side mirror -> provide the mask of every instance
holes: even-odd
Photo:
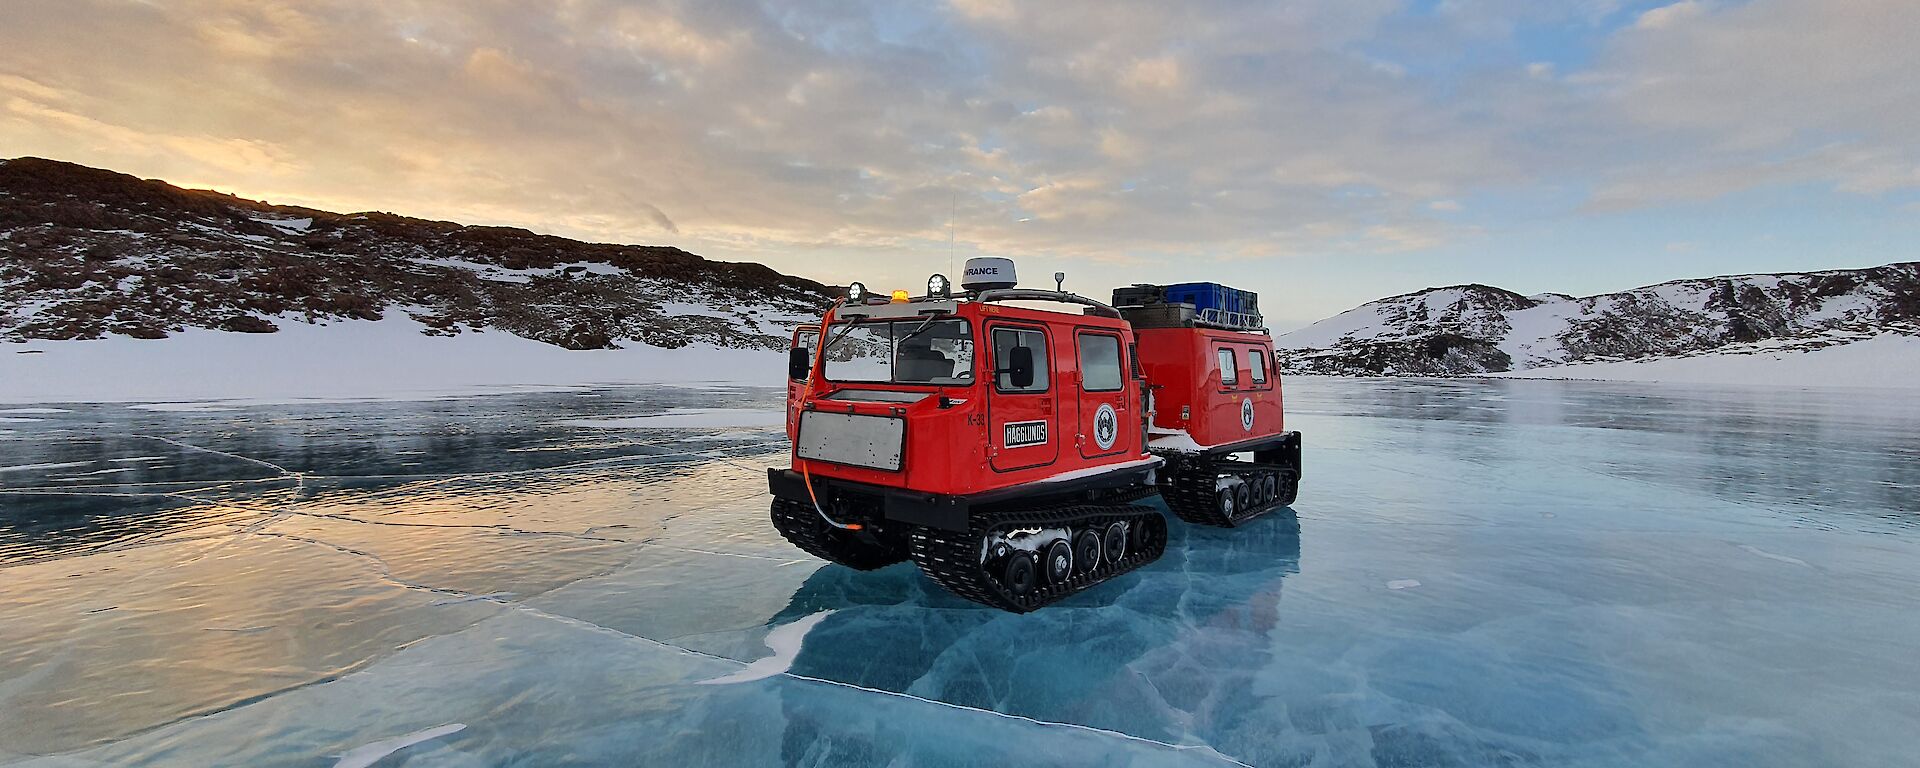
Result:
[[[791,380],[802,380],[807,379],[811,372],[811,358],[809,350],[803,347],[794,347],[789,349],[788,373]]]
[[[1010,388],[1017,389],[1025,389],[1033,386],[1035,373],[1035,363],[1032,349],[1025,346],[1017,346],[1010,349],[1006,368],[1003,372],[1007,375]]]

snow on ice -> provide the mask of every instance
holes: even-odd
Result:
[[[1780,342],[1760,342],[1692,356],[1639,360],[1569,364],[1492,374],[1498,377],[1627,381],[1706,385],[1871,388],[1920,388],[1920,337],[1890,333],[1813,349],[1779,349]]]
[[[570,350],[497,331],[444,337],[421,334],[425,326],[397,311],[378,321],[346,320],[318,326],[288,319],[276,334],[253,334],[191,329],[157,341],[120,337],[83,341],[33,341],[6,346],[6,375],[0,377],[0,403],[145,402],[167,409],[314,401],[417,399],[508,391],[551,390],[597,385],[712,382],[774,386],[785,379],[784,356],[775,352],[693,345],[675,350],[639,345],[617,350]]]

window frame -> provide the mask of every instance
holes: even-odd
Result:
[[[835,337],[848,326],[885,326],[887,330],[887,357],[888,377],[884,379],[845,379],[835,378],[827,372],[833,361],[824,359],[820,364],[823,380],[834,384],[855,385],[877,385],[921,387],[968,388],[978,385],[978,380],[961,383],[949,383],[900,380],[897,375],[899,349],[899,341],[896,335],[900,325],[917,326],[924,320],[895,319],[871,321],[842,321],[827,326],[828,348],[820,348],[818,335],[813,341],[813,353],[823,357],[829,352]],[[974,345],[974,360],[966,372],[977,374],[979,351],[979,338],[974,332],[975,324],[966,318],[958,316],[946,316],[932,320],[930,325],[956,323],[964,329]]]
[[[1051,392],[1053,384],[1050,335],[1044,326],[1012,323],[995,323],[987,327],[987,336],[991,358],[991,368],[988,372],[991,377],[994,393],[1002,395],[1043,395]],[[1001,387],[999,348],[996,336],[1002,332],[1015,333],[1031,333],[1039,335],[1042,345],[1035,361],[1035,373],[1044,377],[1044,385],[1038,388],[1010,389]],[[976,359],[979,353],[976,341]]]
[[[1233,347],[1222,344],[1214,346],[1216,366],[1219,370],[1222,388],[1239,388],[1238,363],[1239,356]],[[1231,380],[1227,377],[1230,373],[1234,376]]]
[[[1076,354],[1079,367],[1080,390],[1084,392],[1097,393],[1113,393],[1125,391],[1127,385],[1129,368],[1126,346],[1118,334],[1101,330],[1082,330],[1075,333]],[[1087,385],[1087,369],[1082,340],[1089,337],[1096,337],[1112,341],[1114,345],[1116,368],[1116,375],[1115,385],[1109,388],[1094,388]]]
[[[1256,388],[1266,388],[1271,379],[1270,356],[1264,348],[1253,347],[1248,349],[1248,360],[1249,386]]]
[[[797,328],[790,344],[789,351],[793,349],[805,349],[809,356],[809,364],[813,363],[816,356],[820,355],[818,326],[812,326]],[[793,378],[790,375],[789,382],[805,382],[806,378]]]

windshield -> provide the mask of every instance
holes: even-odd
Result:
[[[964,320],[954,319],[930,321],[917,319],[853,324],[841,323],[830,326],[824,365],[826,377],[835,381],[951,385],[973,384],[974,343],[969,325]]]

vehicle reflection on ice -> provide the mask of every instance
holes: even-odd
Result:
[[[792,668],[794,674],[918,696],[950,704],[1049,722],[1077,724],[1179,745],[1197,735],[1215,746],[1233,741],[1240,714],[1254,703],[1251,677],[1276,651],[1271,633],[1283,615],[1282,584],[1301,569],[1301,524],[1288,509],[1231,530],[1175,525],[1166,555],[1152,567],[1030,615],[1011,615],[963,601],[930,584],[908,563],[869,573],[828,566],[816,570],[769,623],[777,625],[828,610],[845,608],[813,629]],[[786,722],[780,759],[790,764],[833,763],[879,753],[886,745],[850,732],[829,713],[810,708],[804,694],[783,697]],[[1166,726],[1183,721],[1178,733]]]

